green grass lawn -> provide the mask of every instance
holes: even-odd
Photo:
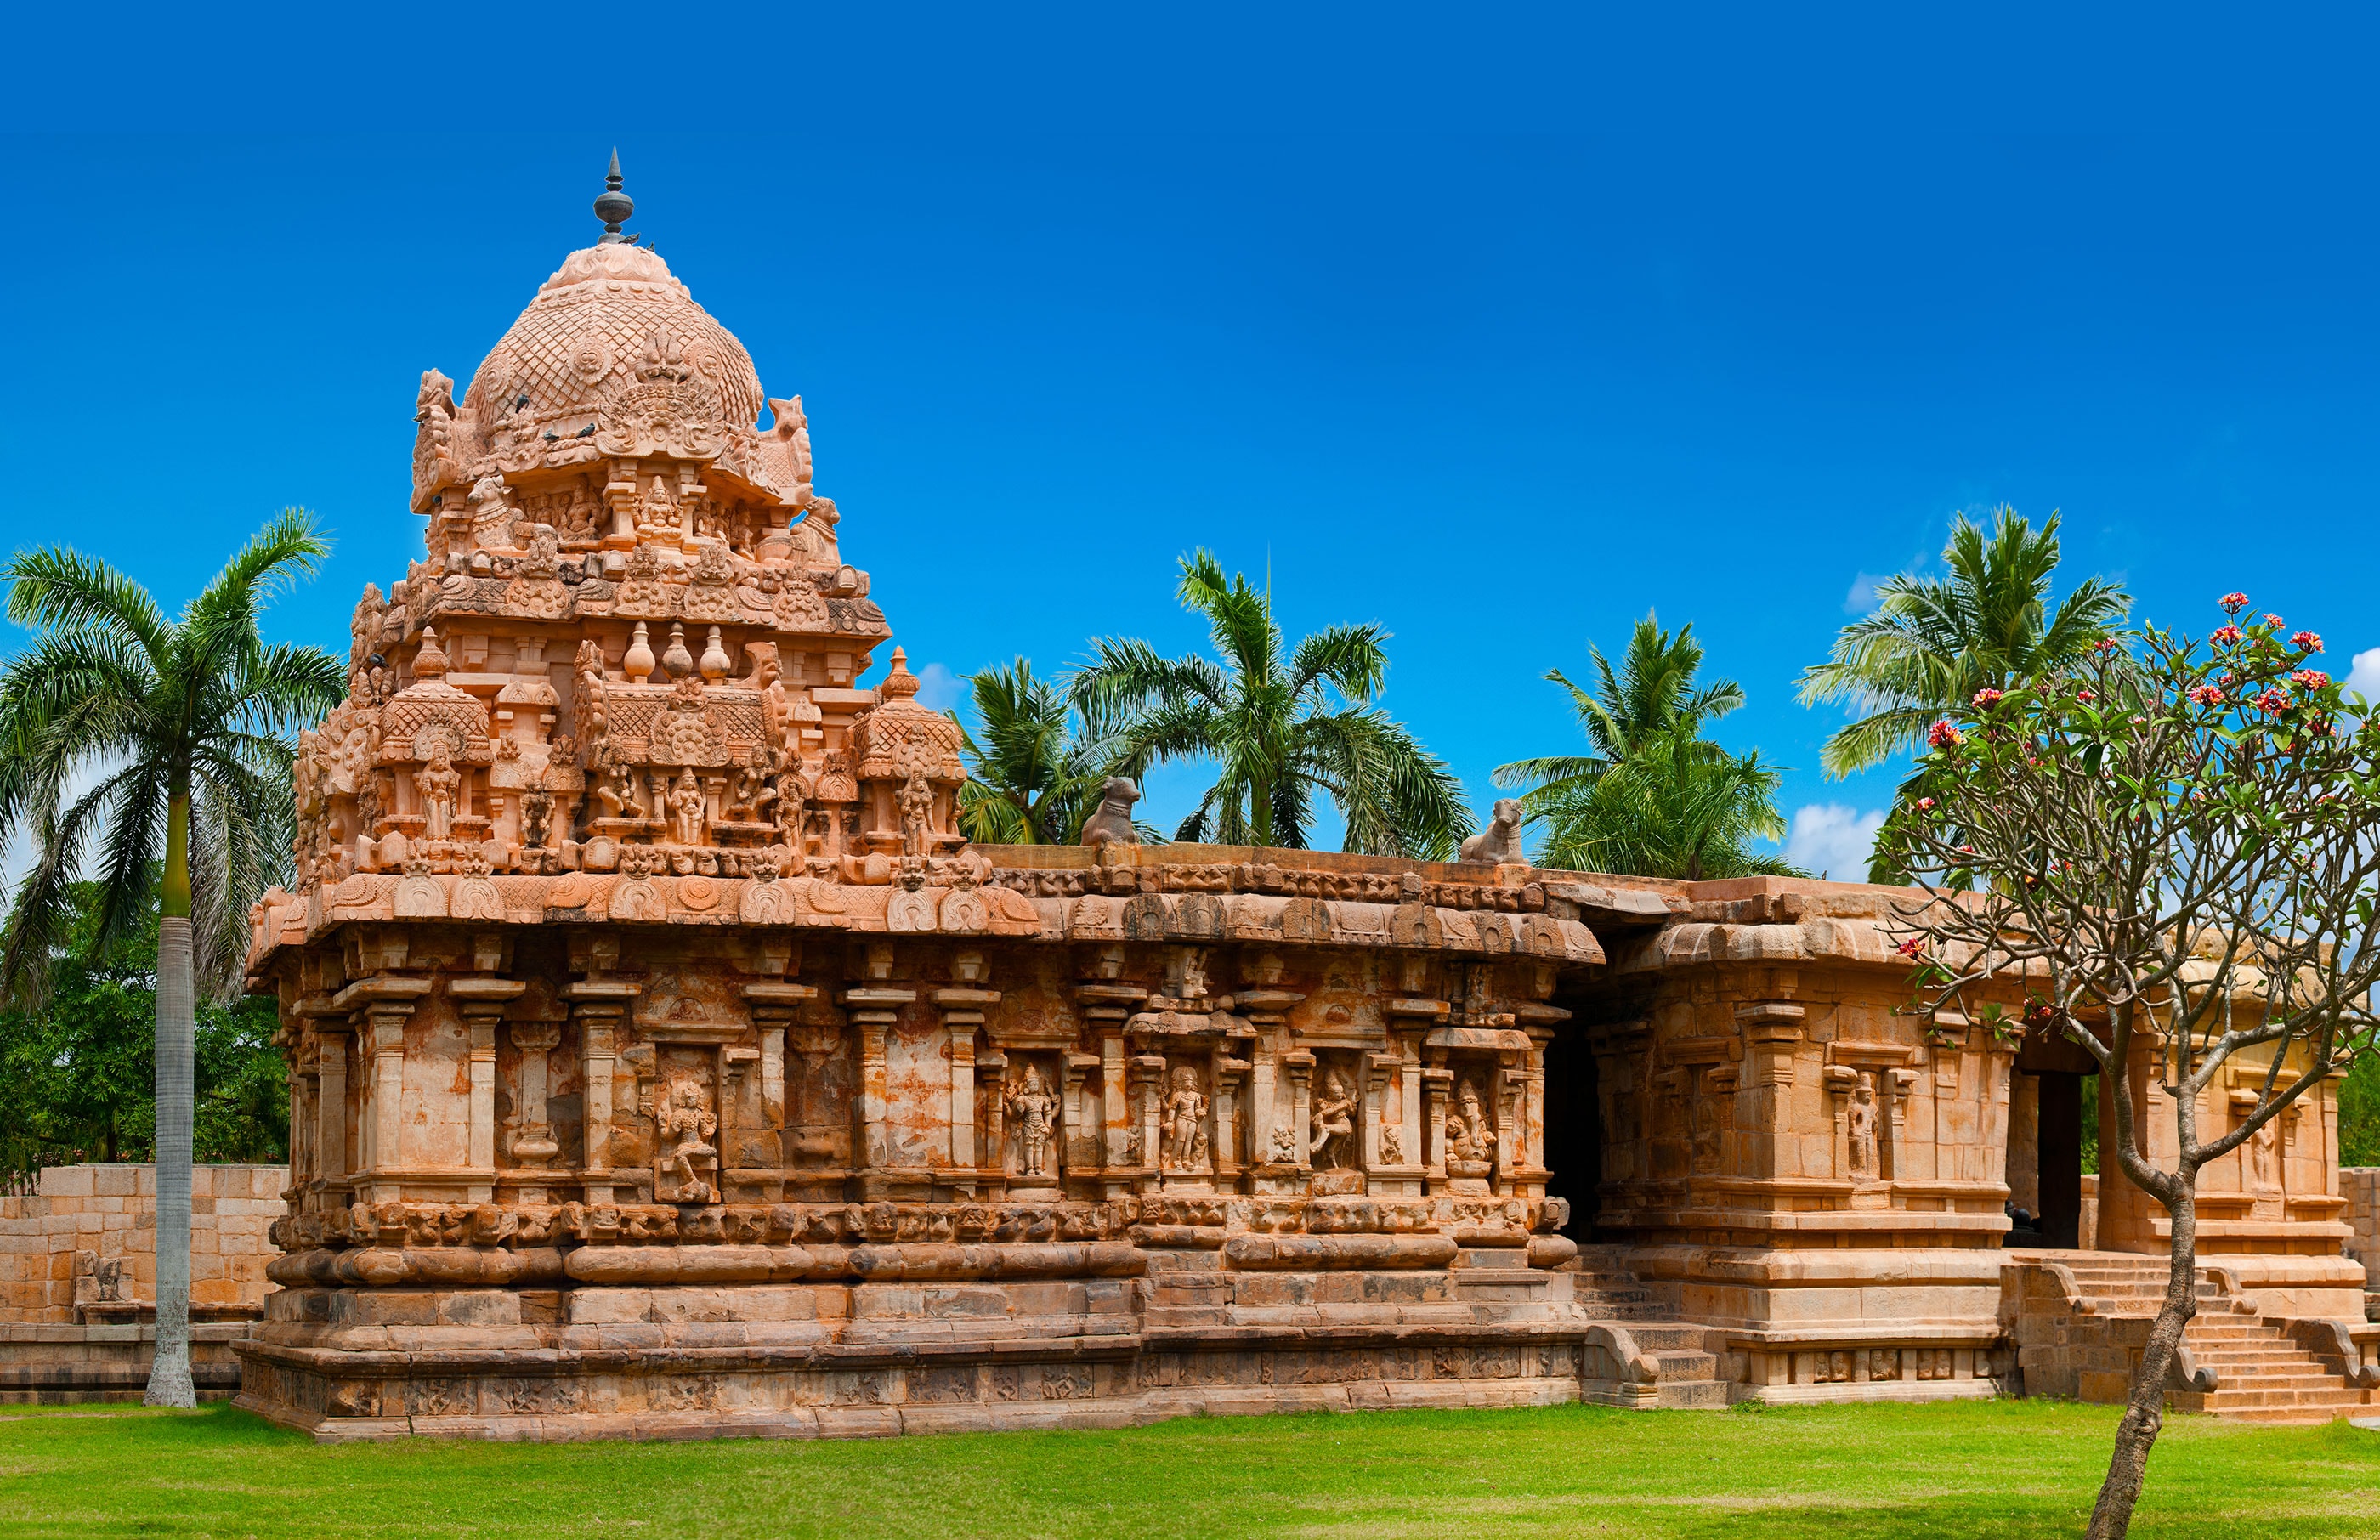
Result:
[[[1026,1540],[1075,1536],[1605,1534],[1644,1536],[2035,1535],[2078,1533],[2104,1469],[2116,1410],[2053,1402],[2010,1401],[1654,1414],[1589,1408],[1180,1420],[1127,1431],[966,1436],[834,1443],[767,1441],[535,1446],[412,1440],[379,1446],[322,1447],[224,1406],[175,1414],[116,1407],[0,1410],[0,1536],[1004,1536]],[[2144,1536],[2371,1536],[2380,1534],[2380,1434],[2346,1426],[2264,1430],[2177,1417],[2158,1443],[2134,1534]]]

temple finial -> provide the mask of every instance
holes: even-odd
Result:
[[[606,190],[594,200],[593,211],[604,223],[605,232],[599,244],[623,243],[626,238],[622,233],[623,223],[633,214],[635,206],[632,200],[622,190],[624,185],[616,146],[613,151],[606,180]]]

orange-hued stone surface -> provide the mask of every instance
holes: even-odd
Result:
[[[456,398],[434,371],[419,393],[413,510],[427,520],[425,559],[355,611],[349,698],[302,745],[300,885],[256,906],[249,980],[280,999],[295,1089],[290,1212],[276,1223],[266,1320],[245,1344],[244,1405],[325,1437],[820,1435],[1131,1422],[1188,1412],[1592,1401],[1634,1406],[1994,1395],[2013,1388],[2022,1263],[2003,1249],[2016,1042],[1908,1016],[1909,972],[1888,939],[1893,890],[1771,879],[1690,884],[1536,870],[1518,863],[1508,818],[1454,864],[1107,839],[1087,848],[971,846],[958,832],[959,730],[926,708],[843,536],[865,531],[816,492],[800,401],[766,398],[747,356],[654,254],[616,241],[571,254]],[[2230,1180],[2241,1297],[2346,1318],[2332,1097]],[[2099,1244],[2154,1249],[2131,1188],[2107,1182]]]

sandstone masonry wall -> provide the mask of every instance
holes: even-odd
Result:
[[[89,1164],[42,1170],[34,1194],[0,1197],[0,1324],[62,1323],[127,1317],[153,1304],[155,1280],[155,1168],[150,1165]],[[199,1165],[192,1171],[192,1294],[194,1309],[203,1315],[261,1311],[267,1291],[268,1227],[287,1211],[282,1198],[288,1170],[282,1166]]]
[[[2347,1203],[2343,1216],[2355,1232],[2346,1250],[2366,1268],[2366,1316],[2380,1320],[2380,1167],[2340,1169],[2341,1193]]]

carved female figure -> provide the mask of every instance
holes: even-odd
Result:
[[[1162,1110],[1160,1163],[1166,1169],[1191,1169],[1204,1163],[1207,1143],[1203,1123],[1209,1099],[1199,1090],[1196,1070],[1186,1066],[1175,1069],[1172,1078],[1172,1089]]]
[[[1854,1180],[1875,1181],[1879,1177],[1876,1111],[1873,1076],[1863,1073],[1847,1112],[1848,1160],[1850,1175]]]
[[[1007,1091],[1002,1100],[1006,1110],[1018,1122],[1020,1146],[1020,1173],[1028,1176],[1046,1176],[1046,1158],[1053,1121],[1060,1103],[1041,1077],[1038,1065],[1026,1064],[1023,1082]]]
[[[672,815],[673,837],[680,845],[694,846],[701,843],[706,797],[691,769],[684,770],[667,795],[667,805]]]
[[[929,835],[933,807],[933,798],[930,787],[922,774],[913,772],[904,783],[899,794],[899,803],[904,855],[923,855],[929,854]]]
[[[1346,1160],[1354,1131],[1354,1117],[1356,1101],[1341,1076],[1334,1069],[1327,1074],[1321,1092],[1312,1107],[1312,1163],[1317,1169],[1335,1170]]]
[[[414,774],[415,783],[423,799],[426,819],[425,837],[432,841],[450,840],[461,779],[448,753],[442,747],[425,766]]]

